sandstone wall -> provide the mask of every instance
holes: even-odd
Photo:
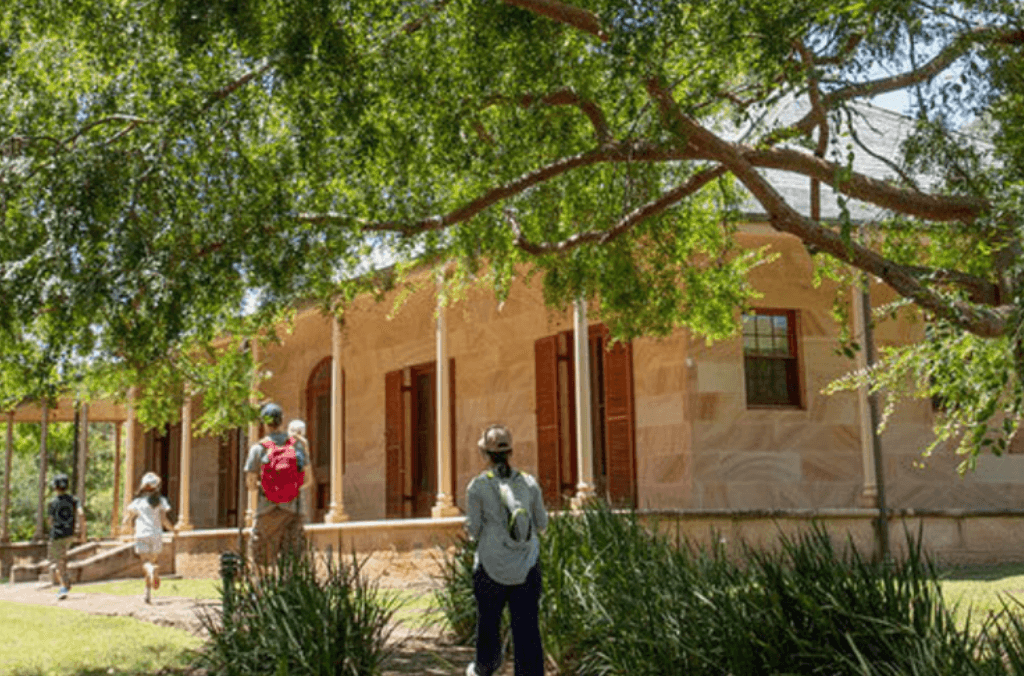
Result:
[[[743,247],[771,246],[780,259],[753,272],[750,280],[763,297],[752,302],[757,307],[797,310],[804,405],[795,409],[747,408],[741,338],[709,344],[681,329],[664,339],[642,338],[633,342],[638,507],[656,509],[731,509],[850,508],[860,506],[864,479],[859,402],[855,393],[821,394],[822,387],[855,367],[853,360],[837,354],[839,329],[830,313],[835,291],[831,285],[813,286],[810,256],[795,238],[779,235],[763,227],[749,227],[738,236]],[[539,286],[518,279],[501,305],[487,289],[474,289],[447,310],[449,356],[455,360],[456,503],[464,507],[465,487],[483,465],[474,445],[482,427],[497,421],[510,425],[515,439],[517,466],[534,473],[537,465],[534,341],[572,327],[571,311],[553,311],[544,306]],[[434,285],[425,276],[418,289],[396,308],[394,292],[381,303],[363,297],[346,310],[342,359],[345,373],[345,509],[352,520],[381,519],[385,512],[385,373],[436,360]],[[953,472],[958,459],[946,450],[925,461],[920,455],[931,439],[932,410],[927,400],[902,406],[882,436],[889,507],[922,509],[965,508],[1002,509],[1024,501],[1024,458],[982,458],[978,472],[961,479]],[[312,416],[306,409],[306,386],[316,366],[331,355],[331,323],[317,311],[300,311],[292,329],[282,333],[283,343],[265,350],[265,368],[273,375],[263,385],[264,394],[282,404],[287,418]],[[880,323],[875,334],[879,348],[920,339],[924,324],[905,313],[900,320]],[[207,485],[192,501],[193,514],[206,525],[210,511],[202,502],[217,498]],[[193,485],[211,470],[198,457],[211,452],[202,442],[193,447]],[[876,307],[893,299],[892,292],[875,284],[871,296]],[[591,324],[601,320],[592,312]]]

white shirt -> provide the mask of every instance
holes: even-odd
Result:
[[[171,507],[165,496],[160,496],[160,501],[157,507],[151,506],[147,497],[137,497],[128,505],[128,511],[137,515],[135,522],[135,538],[158,537],[163,533],[162,515],[170,512]]]

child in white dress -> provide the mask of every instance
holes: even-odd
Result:
[[[144,599],[146,603],[151,603],[151,591],[160,587],[158,557],[162,549],[162,535],[164,526],[176,534],[176,529],[167,516],[171,508],[166,498],[159,493],[161,479],[156,473],[148,472],[142,477],[138,494],[128,507],[124,519],[124,524],[134,523],[135,539],[135,553],[142,559],[145,573],[145,590]]]

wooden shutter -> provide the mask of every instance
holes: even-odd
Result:
[[[608,463],[608,492],[613,504],[636,507],[636,484],[632,358],[631,344],[619,342],[604,353],[604,382],[606,402],[605,422],[606,448]]]
[[[403,375],[401,369],[387,373],[385,377],[385,436],[386,464],[386,518],[401,518],[403,514],[403,460],[404,416],[402,393]]]
[[[535,341],[536,398],[537,441],[538,451],[537,469],[539,481],[545,501],[555,507],[559,506],[560,500],[559,452],[560,428],[558,385],[558,349],[557,336],[549,336]]]

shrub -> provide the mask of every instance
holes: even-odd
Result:
[[[387,645],[391,622],[398,605],[396,597],[382,594],[376,585],[365,580],[360,574],[362,563],[353,555],[351,561],[342,560],[336,564],[325,558],[319,574],[314,554],[307,552],[299,555],[283,554],[272,568],[246,569],[233,589],[225,590],[231,594],[232,602],[202,618],[210,639],[198,655],[198,664],[221,676],[246,676],[256,674],[299,674],[311,676],[371,675],[380,673],[389,651]]]
[[[440,585],[433,595],[434,605],[445,620],[448,631],[453,641],[460,645],[469,645],[474,639],[477,614],[473,589],[473,565],[476,543],[461,536],[456,540],[453,554],[445,554],[440,561]]]
[[[545,590],[541,602],[541,629],[546,652],[562,674],[651,676],[669,673],[748,676],[775,674],[886,676],[898,674],[1024,674],[1024,623],[1007,608],[973,635],[955,625],[951,609],[944,604],[935,569],[919,547],[920,538],[908,536],[908,554],[903,560],[883,563],[862,558],[852,546],[837,551],[825,530],[818,525],[799,535],[782,538],[780,547],[770,552],[745,547],[736,561],[729,559],[721,548],[702,549],[685,542],[680,547],[657,530],[644,527],[635,513],[618,513],[599,504],[578,514],[563,514],[553,520],[542,540],[541,557]],[[442,607],[452,627],[472,627],[475,619],[470,571],[472,544],[462,542],[447,563]]]

